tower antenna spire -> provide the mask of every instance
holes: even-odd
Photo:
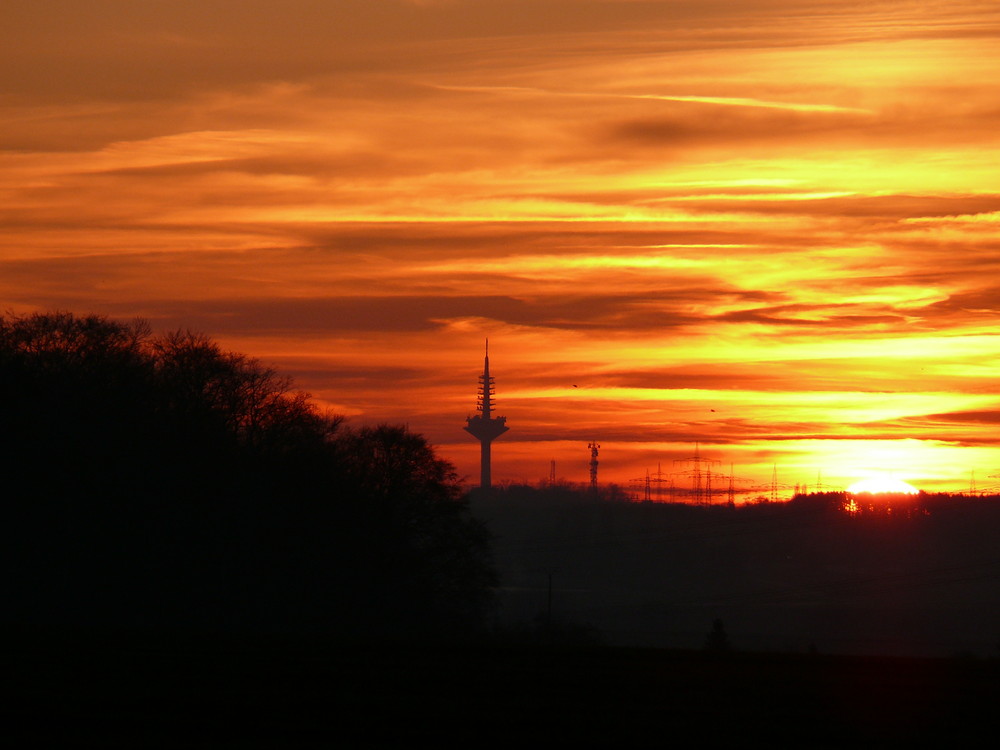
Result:
[[[506,425],[506,417],[492,415],[493,407],[493,398],[495,391],[494,380],[489,371],[488,338],[487,336],[483,372],[479,379],[479,386],[477,396],[477,413],[467,418],[467,425],[463,428],[481,442],[481,475],[480,488],[485,489],[491,488],[491,442],[509,429]]]

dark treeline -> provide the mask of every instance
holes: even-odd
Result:
[[[468,515],[456,474],[421,437],[397,426],[351,429],[338,417],[322,413],[285,377],[244,355],[226,352],[206,336],[184,331],[155,336],[144,322],[122,323],[99,317],[57,313],[0,317],[0,450],[4,624],[10,628],[90,628],[235,633],[311,632],[352,636],[407,636],[474,630],[487,608],[494,579],[485,529]]]
[[[612,645],[700,649],[715,620],[720,618],[735,650],[807,652],[814,647],[825,653],[942,656],[963,653],[1000,656],[1000,554],[996,550],[995,531],[1000,525],[1000,503],[997,498],[936,495],[865,497],[834,493],[801,494],[789,502],[705,506],[627,501],[567,487],[512,486],[472,498],[472,510],[488,524],[501,580],[502,613],[511,621],[544,621],[597,631]]]

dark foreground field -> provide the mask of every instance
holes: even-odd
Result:
[[[631,746],[678,744],[708,746],[751,741],[800,747],[886,746],[912,742],[982,740],[995,733],[993,719],[1000,693],[1000,661],[988,659],[910,659],[814,655],[734,654],[712,657],[708,653],[598,647],[570,648],[528,646],[371,646],[342,649],[298,643],[177,643],[86,641],[18,644],[8,639],[3,650],[3,691],[0,700],[5,735],[20,747],[45,743],[67,746],[336,747],[399,746],[416,742],[455,747],[553,743]]]

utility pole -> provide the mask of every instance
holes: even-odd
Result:
[[[731,462],[730,469],[727,503],[729,507],[735,507],[735,493],[734,480],[733,465]]]
[[[694,456],[690,458],[675,460],[673,464],[689,464],[694,467],[685,473],[692,475],[692,490],[694,504],[706,504],[711,502],[711,473],[713,464],[720,464],[718,460],[705,458],[700,455],[700,445],[696,443]],[[703,486],[703,478],[707,478],[707,487]]]
[[[588,446],[591,452],[590,467],[590,486],[592,490],[596,491],[597,487],[598,465],[598,451],[600,447],[595,441],[591,441]]]

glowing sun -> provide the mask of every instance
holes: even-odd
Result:
[[[848,492],[854,494],[862,493],[883,494],[917,494],[920,492],[911,485],[901,480],[889,477],[875,477],[858,481],[848,487]]]

